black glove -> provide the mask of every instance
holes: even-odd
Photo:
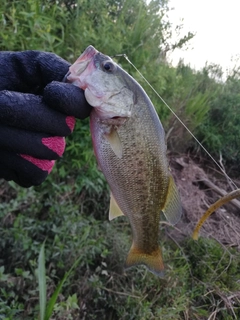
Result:
[[[51,53],[32,51],[25,51],[23,52],[0,52],[0,177],[9,180],[13,180],[22,186],[27,187],[34,185],[38,185],[44,181],[54,164],[54,160],[58,159],[63,154],[65,146],[65,141],[64,137],[70,134],[74,127],[75,121],[75,117],[83,119],[90,115],[91,107],[87,104],[82,90],[70,84],[61,82],[68,71],[70,64],[61,58]]]

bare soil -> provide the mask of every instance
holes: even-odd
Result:
[[[175,157],[170,157],[170,164],[171,170],[180,193],[183,209],[183,216],[181,220],[170,232],[171,236],[178,242],[187,236],[191,236],[194,229],[199,219],[209,207],[213,203],[221,197],[213,188],[209,188],[203,181],[209,181],[219,188],[223,190],[227,193],[233,190],[233,188],[222,173],[213,168],[209,168],[205,162],[204,167],[186,155],[183,156]],[[221,207],[207,219],[200,231],[200,236],[209,238],[213,238],[222,244],[232,248],[233,246],[240,250],[240,208],[230,203],[229,203]],[[240,181],[233,180],[239,187],[240,185]]]

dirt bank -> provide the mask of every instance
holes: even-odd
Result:
[[[196,224],[205,211],[207,210],[209,206],[221,197],[220,192],[226,193],[232,191],[233,187],[222,174],[213,168],[204,167],[189,157],[185,155],[184,156],[174,157],[170,157],[170,167],[180,193],[183,207],[183,216],[180,222],[175,227],[169,231],[172,237],[179,241],[184,237],[191,235]],[[240,199],[234,203],[236,204],[229,203],[216,210],[204,224],[200,232],[200,236],[214,238],[222,244],[228,246],[232,246],[237,247],[240,251]],[[240,182],[235,180],[235,183],[240,187]]]

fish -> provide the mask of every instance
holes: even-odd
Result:
[[[94,152],[97,159],[99,169],[103,172],[111,191],[109,215],[110,220],[120,216],[126,216],[129,220],[132,232],[132,244],[125,263],[125,269],[138,265],[143,265],[154,274],[160,277],[164,277],[164,266],[161,249],[159,244],[160,216],[162,211],[170,224],[176,224],[180,219],[182,212],[181,200],[175,183],[170,171],[166,153],[167,149],[164,130],[154,107],[149,97],[139,83],[108,56],[101,53],[90,45],[70,67],[67,77],[67,81],[83,89],[87,101],[93,108],[90,115],[90,128]]]

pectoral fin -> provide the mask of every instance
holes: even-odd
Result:
[[[110,202],[109,215],[109,219],[110,221],[119,216],[125,215],[123,213],[116,202],[115,198],[113,196],[111,192],[110,198]]]
[[[111,133],[106,133],[104,136],[111,146],[111,147],[115,154],[118,158],[122,158],[122,154],[123,150],[122,148],[122,144],[119,137],[118,133],[116,129],[112,128],[110,132]]]
[[[169,184],[166,198],[164,206],[162,210],[167,220],[172,224],[176,224],[179,220],[182,214],[182,209],[180,197],[175,183],[172,176],[170,176],[169,180]]]

